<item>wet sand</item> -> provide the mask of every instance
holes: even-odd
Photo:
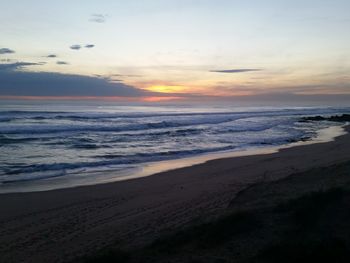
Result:
[[[5,194],[0,195],[0,262],[69,262],[80,256],[90,253],[109,245],[133,248],[141,246],[168,231],[179,228],[196,219],[224,213],[239,193],[258,184],[281,179],[310,169],[338,164],[350,160],[350,135],[346,134],[330,142],[306,145],[283,149],[276,153],[211,160],[201,164],[160,173],[147,177],[105,184],[41,192]]]
[[[237,149],[233,151],[228,151],[207,153],[183,158],[145,163],[129,169],[113,171],[91,173],[87,174],[81,173],[71,174],[64,176],[60,176],[38,180],[31,180],[4,184],[0,186],[0,194],[7,193],[30,192],[35,192],[92,185],[102,184],[133,179],[140,178],[172,170],[200,164],[213,160],[218,159],[256,155],[276,153],[280,150],[292,147],[332,141],[336,137],[346,134],[346,132],[344,126],[331,126],[327,128],[321,129],[317,132],[316,136],[309,140],[292,142],[287,144],[272,146],[263,145],[260,147],[256,147],[244,149]]]

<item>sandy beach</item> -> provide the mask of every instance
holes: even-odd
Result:
[[[350,0],[316,1],[172,1],[168,0],[154,1],[34,1],[2,1],[0,56],[0,263],[331,263],[350,263],[350,36]]]
[[[209,218],[224,214],[241,194],[255,186],[269,182],[276,182],[294,174],[299,174],[311,169],[328,167],[350,161],[350,134],[339,136],[331,142],[312,144],[283,149],[276,153],[212,160],[205,163],[160,173],[147,177],[112,183],[41,192],[4,194],[0,194],[0,262],[71,262],[78,258],[96,251],[107,246],[114,246],[130,249],[135,249],[151,242],[160,236],[180,228],[201,218]],[[255,199],[259,198],[255,193],[250,196]],[[345,131],[350,132],[349,125]]]

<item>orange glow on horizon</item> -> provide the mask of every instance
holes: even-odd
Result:
[[[142,98],[134,97],[122,97],[114,96],[110,97],[104,96],[0,96],[0,99],[25,100],[103,100],[122,101],[122,100],[129,101],[137,101],[141,99]]]
[[[179,100],[183,98],[180,97],[146,97],[142,100],[148,102],[159,102],[164,101]]]
[[[9,100],[72,100],[76,101],[81,100],[96,100],[115,101],[136,102],[156,102],[174,100],[181,99],[181,97],[155,97],[157,96],[151,97],[121,97],[115,96],[109,97],[103,96],[0,96],[0,99]]]

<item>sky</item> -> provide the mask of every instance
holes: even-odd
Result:
[[[113,0],[46,1],[42,0],[2,0],[0,22],[0,98],[5,99],[94,99],[128,101],[213,101],[245,99],[268,100],[339,100],[350,97],[350,33],[350,0],[297,0],[293,1],[279,0],[253,0],[249,1],[223,0],[210,1],[206,0],[131,0],[127,1]]]

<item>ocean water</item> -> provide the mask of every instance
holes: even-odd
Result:
[[[307,140],[315,136],[319,129],[340,124],[328,122],[299,122],[300,118],[305,116],[341,114],[350,112],[350,108],[294,107],[229,107],[149,106],[98,106],[9,105],[0,107],[0,186],[30,181],[34,182],[60,177],[69,178],[74,175],[89,177],[93,173],[113,172],[117,177],[119,172],[141,166],[146,163],[187,157],[211,152],[232,151],[281,145],[300,140]]]

